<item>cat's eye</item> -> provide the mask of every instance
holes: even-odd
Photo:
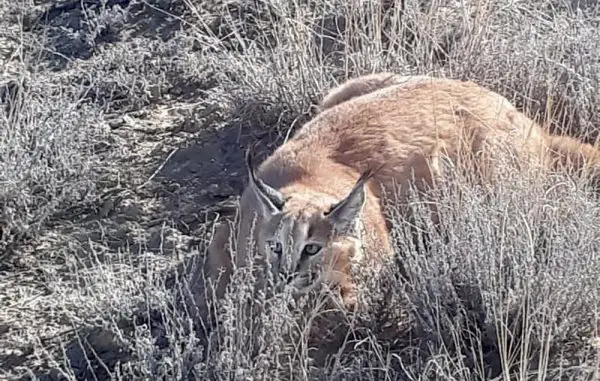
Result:
[[[277,255],[281,255],[282,253],[282,246],[280,242],[274,241],[267,241],[267,245],[269,249],[269,250]]]
[[[308,244],[304,246],[302,254],[304,255],[311,256],[316,255],[322,248],[322,246],[315,244]]]

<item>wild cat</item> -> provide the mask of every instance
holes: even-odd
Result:
[[[307,292],[323,281],[338,287],[344,306],[352,310],[356,303],[357,287],[350,270],[352,266],[371,266],[394,254],[390,239],[391,222],[384,212],[384,194],[394,194],[395,200],[402,201],[410,182],[421,192],[435,185],[435,179],[444,175],[437,159],[441,153],[456,165],[484,174],[493,171],[498,161],[507,158],[545,170],[567,168],[596,170],[599,161],[596,147],[565,136],[550,135],[538,124],[518,110],[504,97],[473,82],[422,76],[402,76],[391,73],[378,73],[354,78],[330,90],[321,101],[319,113],[256,168],[250,151],[246,156],[248,183],[240,198],[238,234],[233,238],[230,224],[224,223],[218,227],[208,251],[206,274],[210,280],[221,268],[226,272],[214,291],[219,298],[223,294],[232,265],[228,250],[233,242],[236,247],[233,260],[239,265],[246,263],[250,249],[270,264],[271,271],[279,283],[300,294]]]

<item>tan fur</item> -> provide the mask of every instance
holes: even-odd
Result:
[[[362,95],[364,95],[389,86],[425,80],[434,80],[435,78],[424,76],[403,76],[388,72],[369,74],[350,79],[338,86],[331,89],[322,99],[319,106],[319,110],[322,111],[333,107],[339,104]]]
[[[595,146],[588,144],[583,144],[579,141],[569,136],[548,135],[547,142],[554,159],[553,164],[553,169],[573,171],[580,175],[589,175],[595,187],[599,186],[597,180],[600,180],[599,172],[600,168],[600,151]]]
[[[442,152],[456,165],[478,171],[485,178],[496,169],[501,161],[506,159],[543,170],[552,169],[565,164],[594,168],[600,165],[598,149],[567,137],[550,136],[540,126],[520,112],[504,97],[472,82],[419,76],[404,77],[386,73],[354,78],[331,91],[323,98],[321,112],[259,166],[256,177],[288,199],[281,210],[272,207],[270,212],[252,187],[245,188],[240,200],[240,223],[237,241],[236,261],[240,264],[246,263],[249,247],[243,243],[251,239],[257,243],[258,253],[279,269],[292,268],[303,274],[316,267],[322,276],[320,280],[339,285],[346,305],[351,308],[356,302],[355,285],[350,272],[351,264],[369,266],[383,256],[393,255],[389,234],[391,226],[384,213],[383,195],[395,195],[401,203],[412,180],[417,188],[424,191],[444,174],[438,159]],[[366,184],[365,191],[366,201],[356,221],[358,228],[352,233],[341,232],[325,214],[334,203],[344,200],[355,202],[360,199],[349,193],[363,171],[384,165]],[[324,245],[320,254],[310,261],[297,254],[308,241]],[[223,258],[223,242],[213,241],[209,256]],[[277,241],[282,253],[279,257],[268,253],[266,243]],[[279,243],[286,238],[294,238],[298,243]],[[226,266],[219,258],[215,263]],[[297,289],[310,289],[304,284]]]

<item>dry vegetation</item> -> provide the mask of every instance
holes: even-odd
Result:
[[[364,380],[551,380],[582,380],[600,376],[600,332],[600,202],[577,180],[559,176],[544,184],[525,174],[505,173],[499,188],[481,190],[456,175],[434,199],[444,208],[441,231],[430,228],[426,218],[417,221],[427,233],[426,245],[414,245],[402,220],[394,233],[401,265],[391,263],[383,273],[368,277],[365,296],[374,308],[352,316],[328,309],[317,299],[288,304],[285,294],[269,299],[251,291],[252,275],[241,269],[235,275],[233,291],[218,310],[218,319],[199,326],[178,302],[181,290],[198,289],[189,276],[177,276],[175,270],[192,269],[202,258],[214,219],[229,215],[245,180],[242,149],[258,140],[265,155],[314,114],[314,105],[326,89],[352,75],[385,70],[406,74],[428,74],[473,80],[503,94],[549,128],[595,140],[600,122],[600,8],[594,0],[432,1],[318,0],[97,0],[0,2],[0,378],[59,380],[65,379]]]

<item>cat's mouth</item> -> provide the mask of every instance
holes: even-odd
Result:
[[[297,293],[305,293],[310,291],[317,284],[320,277],[320,272],[316,271],[310,271],[304,273],[298,274],[294,274],[288,277],[287,281],[287,285],[293,287],[293,291]]]

